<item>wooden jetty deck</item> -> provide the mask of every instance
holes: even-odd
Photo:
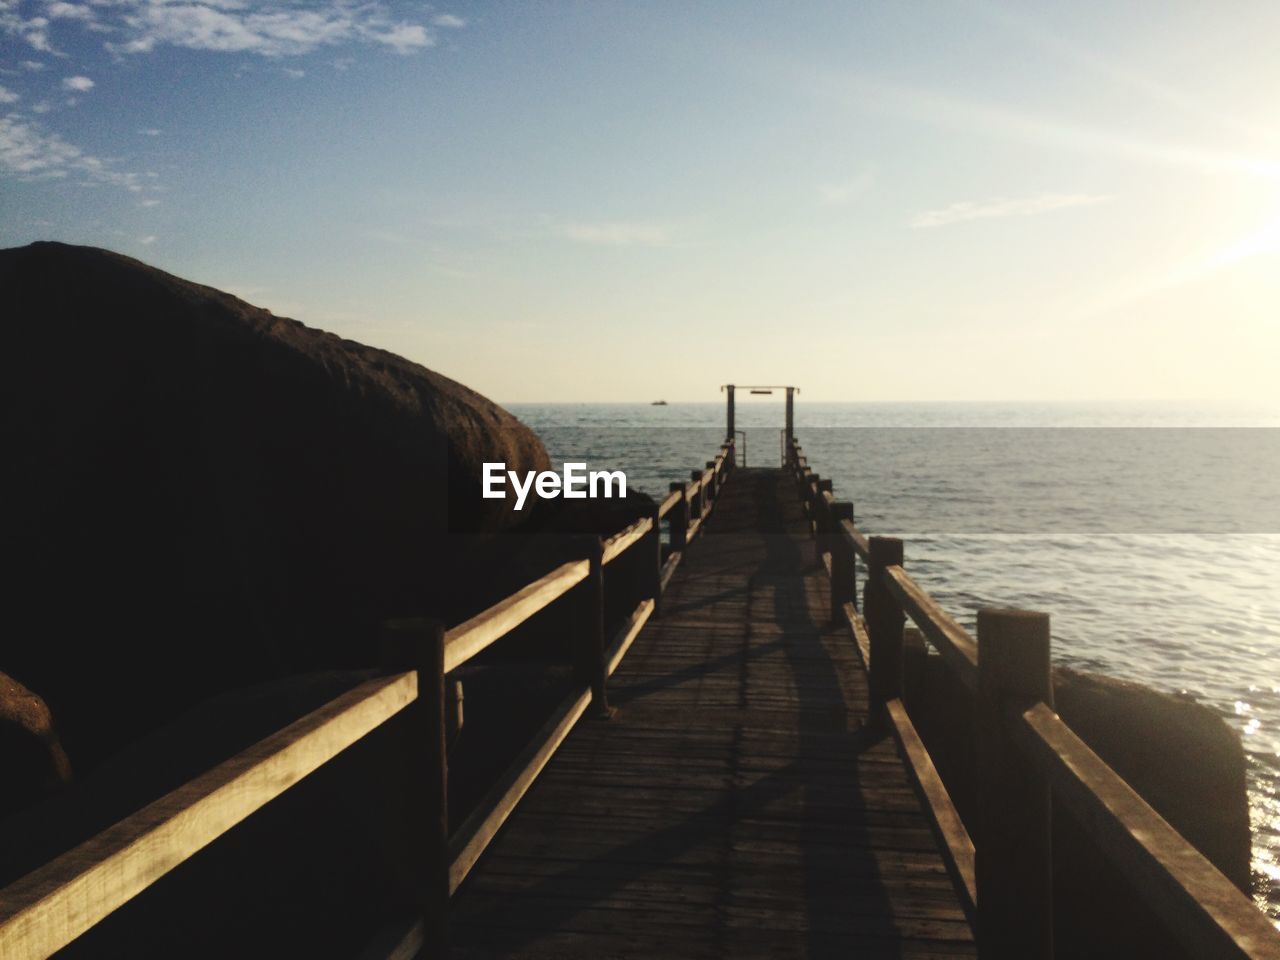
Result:
[[[782,469],[748,469],[735,444],[734,386],[728,385],[726,442],[650,513],[607,538],[587,537],[581,554],[452,628],[423,618],[387,622],[379,673],[0,890],[0,957],[39,960],[59,952],[259,810],[395,717],[402,718],[403,762],[418,768],[407,799],[420,818],[403,832],[412,875],[361,957],[872,957],[1052,960],[1054,952],[1053,817],[1064,810],[1128,884],[1131,895],[1190,960],[1280,960],[1280,934],[1243,894],[1075,734],[1053,708],[1048,614],[996,608],[978,610],[976,637],[951,618],[905,570],[902,540],[864,535],[853,522],[853,508],[811,469],[793,431],[794,387],[742,388],[787,394]],[[447,714],[451,674],[552,604],[571,603],[576,673],[565,698],[461,824],[449,828]],[[935,649],[973,719],[973,822],[963,821],[911,719],[904,676],[908,619],[916,626],[911,656]],[[200,922],[214,922],[218,903],[191,904]],[[242,957],[277,955],[260,943],[245,940]],[[606,625],[609,608],[631,612]]]
[[[578,724],[452,900],[450,938],[456,956],[547,957],[887,956],[917,958],[976,956],[970,928],[893,739],[869,728],[866,674],[845,623],[831,623],[829,583],[792,477],[778,469],[738,470],[723,488],[701,537],[690,545],[662,600],[662,616],[648,621],[609,682],[610,720],[586,718]]]

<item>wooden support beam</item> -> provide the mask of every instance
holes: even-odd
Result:
[[[902,696],[902,672],[904,613],[887,585],[889,566],[901,566],[903,559],[903,542],[898,538],[872,537],[870,541],[870,558],[864,596],[864,609],[870,640],[871,661],[868,681],[872,722],[878,724],[885,721],[884,710],[887,702]]]
[[[978,939],[980,960],[1051,960],[1053,953],[1053,908],[1050,787],[1015,743],[1008,717],[1037,703],[1053,704],[1050,658],[1050,627],[1048,614],[1027,611],[986,608],[978,612],[979,693],[977,715],[978,828],[977,833]]]
[[[608,674],[605,656],[604,612],[603,545],[599,537],[590,537],[583,540],[590,567],[590,572],[585,584],[586,602],[580,657],[580,675],[585,683],[589,684],[592,693],[591,712],[598,718],[608,717],[607,682]]]
[[[425,772],[425,794],[422,800],[422,848],[418,853],[418,890],[423,927],[424,945],[429,952],[443,954],[448,948],[449,862],[448,771],[445,678],[445,632],[440,621],[417,618],[387,621],[383,626],[383,654],[385,662],[393,668],[409,668],[417,673],[418,697],[411,714],[422,753],[410,761],[421,763]]]
[[[672,553],[683,551],[686,545],[689,522],[690,518],[686,483],[673,482],[668,486],[673,495],[678,495],[678,501],[672,505],[667,515],[669,530],[669,543]]]
[[[844,603],[856,601],[857,593],[854,551],[842,535],[839,524],[844,521],[853,522],[853,503],[838,501],[831,505],[825,540],[832,559],[830,601],[832,622],[842,622]]]

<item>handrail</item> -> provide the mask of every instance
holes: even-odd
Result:
[[[0,895],[0,955],[9,960],[47,957],[75,939],[224,833],[412,703],[418,696],[417,676],[410,672],[367,681],[167,794],[5,888]]]
[[[639,520],[603,541],[602,565],[607,565],[622,554],[652,530],[653,526],[652,518],[646,517]]]
[[[887,713],[896,742],[903,753],[916,790],[930,819],[931,827],[950,873],[957,878],[962,907],[970,924],[976,924],[977,913],[976,853],[974,844],[901,699],[895,698],[886,704]]]
[[[453,671],[584,580],[589,575],[589,562],[585,560],[568,562],[466,621],[445,632],[445,674]]]
[[[688,524],[684,541],[692,539],[714,502],[720,474],[733,466],[734,444],[731,437],[695,483],[670,493],[651,515],[599,542],[596,558],[569,561],[447,632],[435,625],[435,681],[429,657],[417,670],[369,680],[152,803],[0,891],[0,954],[8,959],[46,957],[63,947],[271,800],[425,694],[434,704],[442,694],[444,677],[591,576],[597,584],[596,604],[602,601],[602,567],[656,532],[655,522],[705,489],[699,517]],[[453,892],[595,696],[589,685],[567,697],[449,841],[449,862],[441,865],[448,894]],[[663,564],[654,539],[655,569],[647,580],[656,596],[643,598],[609,645],[598,649],[604,678],[611,675],[650,616],[682,555],[675,549]],[[395,933],[392,953],[424,945],[431,937],[432,906],[421,919],[411,920]],[[443,742],[442,715],[433,720],[427,710],[424,733]],[[437,685],[434,694],[419,691],[420,676]],[[437,786],[443,798],[443,752],[436,752],[441,765]]]
[[[1049,706],[1041,701],[1020,714],[1011,726],[1015,739],[1053,786],[1055,800],[1064,804],[1132,884],[1136,891],[1182,943],[1192,947],[1197,956],[1218,957],[1280,958],[1280,939],[1271,923],[1216,867],[1187,841],[1070,729]]]
[[[839,527],[840,531],[850,544],[857,555],[865,561],[870,560],[870,547],[867,539],[849,519],[840,522]]]
[[[971,636],[943,610],[939,604],[899,565],[886,567],[886,584],[899,601],[904,611],[953,668],[959,680],[971,691],[976,692],[978,687],[978,655],[977,644]]]
[[[1043,884],[1050,872],[1049,791],[1078,821],[1172,933],[1198,957],[1280,960],[1280,936],[1262,912],[1166,821],[1060,719],[1046,700],[1052,700],[1048,616],[1024,611],[980,610],[977,642],[903,569],[901,540],[865,537],[847,516],[853,508],[836,500],[827,480],[819,483],[793,439],[789,462],[818,537],[816,551],[832,574],[832,614],[846,622],[869,675],[874,722],[887,726],[894,735],[924,802],[967,915],[997,927],[1019,927],[1025,939],[1017,956],[1048,957],[1053,895]],[[979,793],[987,830],[997,829],[986,855],[993,893],[987,901],[978,886],[973,846],[902,703],[903,620],[909,616],[978,704]],[[867,619],[855,608],[853,556],[868,562]],[[1019,772],[1018,756],[1027,758],[1031,779]],[[986,668],[979,671],[980,643],[987,649]],[[1004,799],[1007,786],[1018,799]]]
[[[677,490],[671,492],[660,504],[658,508],[658,514],[659,518],[663,518],[684,498],[682,491]]]
[[[567,695],[550,717],[480,801],[467,819],[450,838],[449,893],[455,892],[533,783],[590,704],[591,688],[585,685]]]

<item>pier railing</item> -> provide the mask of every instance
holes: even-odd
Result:
[[[863,534],[854,523],[852,503],[835,499],[831,481],[814,474],[800,445],[792,437],[786,459],[808,509],[822,560],[831,577],[831,617],[847,625],[868,671],[872,718],[894,736],[928,811],[945,860],[973,925],[982,960],[1046,960],[1053,955],[1051,801],[1067,809],[1188,954],[1204,960],[1280,958],[1280,934],[1256,906],[1166,821],[1060,719],[1053,706],[1048,614],[987,608],[978,612],[976,639],[951,618],[905,570],[902,540]],[[962,821],[903,703],[904,625],[909,618],[973,699],[976,721],[977,817],[972,834]],[[856,572],[859,559],[866,569],[862,607],[858,607]]]
[[[418,619],[391,621],[384,627],[384,660],[389,675],[365,682],[166,795],[0,891],[0,957],[10,960],[48,957],[76,939],[223,834],[402,711],[410,711],[421,751],[405,761],[425,766],[427,789],[422,808],[427,824],[425,847],[417,852],[420,904],[401,923],[380,932],[367,956],[408,957],[446,940],[448,901],[579,719],[587,712],[607,713],[607,682],[647,620],[659,610],[662,595],[689,542],[697,536],[735,462],[735,443],[730,436],[710,461],[684,481],[670,484],[670,494],[645,517],[607,538],[583,537],[582,558],[567,562],[466,621],[447,629],[437,621]],[[445,677],[583,583],[587,594],[586,615],[577,642],[574,687],[457,830],[449,834]],[[636,568],[645,571],[630,584],[636,606],[611,637],[604,635],[605,568],[633,550],[645,558]],[[664,560],[659,530],[664,519],[669,529],[669,547]]]

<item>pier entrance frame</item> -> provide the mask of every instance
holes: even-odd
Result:
[[[736,431],[735,412],[735,391],[741,389],[753,394],[771,394],[776,390],[785,391],[785,425],[782,432],[782,465],[787,466],[788,452],[793,449],[794,433],[794,396],[800,392],[800,387],[793,385],[755,385],[725,384],[719,389],[726,394],[726,439],[731,443],[738,434],[743,435],[743,449],[742,454],[744,467],[746,454],[745,431]]]

